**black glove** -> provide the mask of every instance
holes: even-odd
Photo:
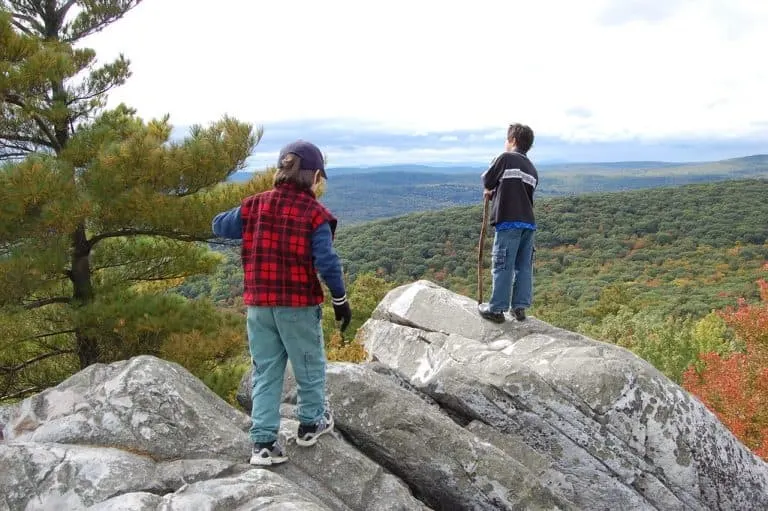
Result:
[[[346,295],[339,298],[332,298],[332,304],[335,314],[336,321],[341,321],[340,329],[343,333],[348,326],[352,318],[352,314],[349,302],[348,301]]]

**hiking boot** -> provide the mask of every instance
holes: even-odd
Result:
[[[515,308],[513,311],[515,317],[517,321],[524,321],[526,318],[525,309],[523,308]]]
[[[496,323],[502,323],[505,321],[505,317],[503,313],[499,312],[491,312],[489,304],[479,304],[478,307],[478,311],[481,316],[486,319],[492,321]]]
[[[314,424],[304,425],[306,424],[300,424],[298,430],[296,442],[298,446],[306,447],[314,445],[320,436],[333,430],[334,424],[334,420],[331,411],[327,409],[326,410],[322,418]]]
[[[283,463],[289,460],[283,447],[278,440],[272,442],[262,443],[254,443],[250,460],[250,465],[268,466]]]

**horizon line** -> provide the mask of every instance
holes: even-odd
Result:
[[[592,160],[587,161],[581,160],[567,160],[549,159],[534,163],[538,166],[569,165],[619,164],[692,164],[724,162],[759,157],[768,157],[768,153],[753,153],[739,156],[720,159],[682,160],[669,159],[665,160]],[[433,168],[464,167],[471,168],[475,166],[482,168],[487,167],[487,163],[438,161],[430,162],[412,162],[352,165],[338,165],[328,166],[327,169],[365,169],[395,167],[426,167]],[[241,170],[237,172],[257,172],[262,169],[253,168]]]

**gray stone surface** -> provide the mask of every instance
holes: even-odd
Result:
[[[405,484],[344,440],[337,431],[323,437],[323,441],[308,449],[299,446],[294,442],[299,422],[286,417],[281,424],[281,435],[287,439],[286,449],[292,462],[275,467],[272,471],[284,475],[292,480],[311,481],[338,499],[335,503],[338,509],[372,509],[423,510],[420,502],[413,497]]]
[[[226,511],[238,510],[261,511],[329,511],[333,508],[327,507],[303,488],[279,475],[263,469],[254,469],[236,476],[197,482],[181,488],[175,492],[161,496],[154,495],[144,492],[124,494],[90,507],[89,511]]]
[[[506,509],[578,509],[569,502],[550,493],[527,468],[499,449],[456,424],[421,399],[390,380],[364,366],[351,364],[333,364],[328,371],[328,388],[338,427],[353,444],[405,481],[427,504],[436,509],[477,510]]]
[[[59,509],[80,509],[124,492],[140,491],[161,492],[165,489],[161,482],[154,480],[156,464],[149,458],[117,449],[37,443],[20,442],[0,446],[0,486],[2,493],[0,500],[0,509],[48,510]]]
[[[549,490],[585,508],[608,506],[624,509],[768,509],[768,466],[741,444],[700,402],[629,351],[550,326],[533,318],[521,323],[511,320],[500,326],[478,318],[474,301],[423,281],[393,290],[381,303],[362,333],[370,357],[401,372],[412,385],[471,421],[467,429],[504,450],[537,475]]]
[[[534,318],[497,325],[478,318],[474,301],[422,281],[390,291],[361,331],[371,362],[357,365],[332,363],[328,367],[328,398],[336,416],[336,431],[308,449],[295,445],[296,385],[289,371],[283,394],[281,435],[286,441],[289,463],[265,469],[250,467],[249,417],[224,402],[180,366],[148,356],[88,368],[56,386],[12,406],[0,407],[0,511],[73,510],[332,510],[337,511],[420,510],[768,510],[768,466],[739,443],[696,399],[626,350],[556,328]],[[250,409],[250,380],[246,374],[237,400]]]
[[[109,365],[92,366],[54,387],[17,404],[0,408],[6,438],[0,445],[0,511],[56,509],[125,509],[156,510],[241,509],[422,510],[427,509],[403,482],[349,444],[338,434],[325,436],[312,448],[299,448],[295,443],[296,421],[284,420],[281,433],[291,460],[286,465],[255,469],[247,464],[251,447],[246,430],[250,424],[248,416],[226,404],[183,368],[146,355]],[[293,406],[285,403],[286,414],[292,415]],[[291,390],[286,386],[286,401],[291,402]]]
[[[235,460],[242,459],[250,444],[245,430],[250,426],[248,417],[219,398],[199,380],[177,364],[162,362],[153,357],[142,356],[108,365],[94,365],[78,373],[59,385],[29,398],[14,406],[5,429],[7,441],[51,442],[115,447],[147,455],[157,460],[188,458],[219,458]]]

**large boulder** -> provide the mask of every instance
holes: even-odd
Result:
[[[156,462],[148,456],[117,448],[20,441],[0,446],[0,486],[3,490],[4,505],[0,500],[0,509],[24,509],[28,510],[61,509],[81,509],[125,493],[142,492],[162,495],[173,492],[191,483],[218,478],[244,469],[231,461],[198,459]]]
[[[372,358],[400,373],[410,384],[467,421],[466,429],[505,452],[536,476],[536,480],[554,495],[584,509],[768,509],[768,465],[748,450],[697,400],[644,361],[622,348],[596,341],[531,318],[523,322],[509,321],[500,325],[478,319],[475,301],[455,294],[424,280],[394,290],[388,294],[362,329],[362,337]]]
[[[210,458],[241,460],[251,447],[245,430],[249,427],[248,417],[223,401],[200,381],[179,365],[164,362],[156,358],[144,356],[107,365],[100,364],[92,365],[55,387],[48,389],[9,408],[5,422],[4,435],[7,441],[17,441],[108,446],[146,455],[156,460]]]
[[[229,406],[179,365],[148,356],[88,368],[57,386],[0,411],[0,511],[66,509],[163,511],[167,510],[292,509],[311,510],[605,510],[739,510],[768,509],[768,465],[744,448],[699,401],[629,352],[532,319],[499,325],[479,319],[474,302],[423,280],[391,291],[360,332],[371,360],[364,364],[329,363],[327,381],[328,397],[335,414],[337,431],[309,449],[295,445],[295,381],[290,375],[285,379],[281,430],[290,462],[267,469],[249,466],[249,416]],[[250,378],[246,374],[237,401],[250,408]]]
[[[340,435],[325,437],[313,448],[298,448],[294,440],[297,423],[285,419],[282,432],[291,461],[270,470],[248,466],[251,445],[248,438],[249,417],[228,405],[182,367],[150,356],[142,356],[109,365],[93,365],[57,386],[14,405],[0,408],[0,429],[4,438],[0,445],[0,510],[78,510],[93,507],[100,510],[301,509],[359,510],[372,509],[424,510],[424,504],[414,497],[406,484],[346,442]]]

